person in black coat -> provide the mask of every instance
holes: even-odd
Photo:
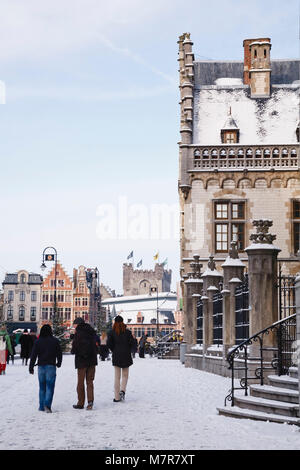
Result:
[[[145,358],[145,350],[147,339],[147,335],[143,334],[139,342],[139,357],[141,358]]]
[[[51,407],[53,399],[56,377],[56,367],[59,368],[62,362],[62,352],[58,338],[53,337],[52,329],[50,325],[46,324],[41,327],[39,339],[36,340],[33,346],[29,366],[29,370],[30,374],[34,374],[34,367],[37,358],[38,360],[39,397],[39,410],[50,413],[52,412]]]
[[[135,358],[135,354],[137,353],[138,349],[138,343],[137,339],[133,334],[133,343],[134,341],[133,346],[131,352],[132,353],[132,357]]]
[[[22,359],[22,365],[27,365],[29,359],[31,354],[32,348],[33,343],[32,338],[29,334],[27,329],[26,328],[20,338],[19,342],[21,346],[21,351],[20,356]]]
[[[127,330],[122,317],[118,315],[115,319],[112,331],[109,334],[107,344],[112,353],[112,365],[114,366],[115,372],[114,392],[115,396],[113,400],[115,402],[119,402],[125,399],[125,394],[128,380],[129,368],[133,363],[131,353],[132,349],[134,346],[134,341],[131,332]]]
[[[85,401],[85,383],[86,381],[87,397],[88,404],[86,409],[90,410],[93,408],[94,398],[94,381],[97,362],[97,340],[95,331],[89,324],[85,322],[83,318],[79,317],[75,319],[74,324],[76,330],[72,344],[71,353],[75,355],[75,367],[77,370],[77,393],[78,399],[77,404],[73,405],[73,408],[78,409],[83,409]]]

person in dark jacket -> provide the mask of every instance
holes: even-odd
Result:
[[[125,399],[126,388],[128,380],[129,368],[133,363],[131,353],[132,349],[134,346],[134,341],[131,332],[127,330],[122,317],[118,315],[115,319],[112,331],[109,334],[107,344],[112,353],[112,364],[115,370],[114,394],[115,396],[113,402],[119,402]]]
[[[145,350],[147,339],[147,335],[143,334],[139,342],[139,357],[141,358],[145,358]]]
[[[29,370],[30,374],[34,374],[34,367],[37,358],[38,360],[39,397],[39,410],[44,411],[48,413],[52,412],[51,408],[53,399],[56,377],[56,367],[59,368],[62,362],[62,351],[60,345],[59,340],[53,336],[52,327],[48,324],[46,324],[41,327],[39,338],[35,342],[32,349],[29,366]]]
[[[133,346],[131,351],[132,355],[132,358],[135,358],[135,354],[137,353],[138,349],[138,343],[137,338],[133,335],[132,334],[133,338]]]
[[[107,333],[103,331],[99,340],[99,354],[101,358],[101,361],[105,361],[109,354],[109,349],[107,345]]]
[[[20,356],[22,359],[22,365],[27,365],[29,359],[31,354],[33,343],[32,338],[33,337],[29,334],[27,329],[26,328],[20,338],[19,342],[21,346],[21,351]]]
[[[77,369],[77,393],[78,399],[77,404],[73,405],[73,408],[78,409],[83,409],[85,401],[85,382],[86,380],[87,398],[88,404],[86,409],[92,410],[94,401],[94,381],[97,362],[97,355],[96,334],[94,329],[80,317],[79,317],[74,320],[74,326],[76,329],[72,345],[71,354],[75,354],[75,369]]]

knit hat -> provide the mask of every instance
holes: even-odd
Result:
[[[115,317],[114,321],[118,323],[124,322],[123,321],[123,317],[119,315]]]
[[[82,317],[79,317],[75,318],[75,319],[73,323],[75,325],[81,324],[85,323],[84,319]]]

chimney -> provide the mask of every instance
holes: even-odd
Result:
[[[271,42],[270,38],[259,38],[257,39],[247,39],[243,41],[244,51],[244,85],[250,85],[251,91],[251,97],[262,98],[270,97],[271,83],[271,62],[270,58]]]

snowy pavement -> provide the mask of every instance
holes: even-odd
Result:
[[[245,449],[249,450],[264,449],[269,450],[300,449],[300,432],[297,427],[288,425],[241,420],[224,417],[217,414],[216,408],[223,405],[224,398],[230,387],[230,380],[222,377],[192,369],[187,369],[177,360],[159,360],[155,358],[135,359],[130,371],[126,401],[122,403],[113,403],[113,369],[111,361],[99,362],[95,379],[95,406],[93,411],[75,410],[71,407],[76,401],[76,373],[74,367],[74,357],[65,354],[62,366],[57,372],[57,378],[53,404],[53,414],[48,414],[38,411],[38,387],[37,370],[33,376],[28,373],[28,367],[22,366],[18,358],[13,365],[8,365],[5,377],[0,375],[0,420],[1,424],[0,449],[65,450],[86,449],[91,450],[178,450]]]

